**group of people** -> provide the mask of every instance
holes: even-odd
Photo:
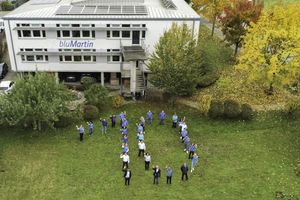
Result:
[[[190,143],[190,139],[188,135],[187,126],[185,120],[185,116],[180,120],[175,112],[172,117],[172,127],[176,129],[178,124],[179,128],[180,140],[184,143],[184,150],[188,155],[188,159],[191,159],[191,172],[193,172],[198,161],[198,157],[195,152],[197,148],[197,144],[193,143]],[[128,122],[126,118],[126,112],[124,111],[119,114],[122,139],[122,152],[120,156],[122,160],[122,169],[124,172],[125,185],[130,185],[130,180],[132,176],[132,173],[129,167],[130,159],[129,153],[128,132]],[[139,121],[136,125],[136,129],[137,135],[136,135],[138,150],[138,157],[143,157],[145,164],[145,170],[149,170],[150,165],[151,161],[151,157],[150,153],[146,152],[145,136],[145,126],[147,120],[148,126],[152,125],[153,117],[153,113],[149,110],[146,114],[146,121],[144,117],[140,117]],[[153,173],[153,184],[158,184],[158,180],[161,175],[160,167],[157,165],[152,167]],[[189,168],[185,162],[181,167],[182,176],[181,179],[184,180],[188,180],[188,174]],[[171,184],[173,174],[173,170],[170,166],[166,166],[166,172],[167,184]],[[106,119],[100,119],[102,128],[102,134],[106,134],[108,125]],[[166,114],[163,110],[159,114],[160,125],[165,125]],[[89,136],[93,135],[94,131],[94,123],[91,121],[87,122],[89,129]],[[81,124],[80,127],[76,126],[79,132],[79,138],[81,142],[83,140],[84,128]],[[117,119],[116,115],[110,115],[111,123],[112,128],[115,128]]]

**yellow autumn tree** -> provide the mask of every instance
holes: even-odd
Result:
[[[216,21],[218,16],[223,13],[224,7],[229,1],[230,0],[192,0],[192,6],[195,11],[200,14],[202,14],[207,17],[212,24],[212,35],[213,37]]]
[[[239,63],[236,67],[236,69],[245,71],[248,75],[248,80],[256,82],[267,88],[266,90],[268,94],[272,94],[274,86],[275,87],[291,86],[293,84],[297,84],[299,80],[300,70],[300,9],[300,4],[291,4],[287,6],[279,5],[275,6],[272,10],[266,11],[263,13],[257,23],[252,23],[244,39],[244,44],[239,59]]]

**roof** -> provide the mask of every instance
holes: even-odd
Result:
[[[58,19],[63,20],[61,19],[83,20],[87,19],[104,20],[151,20],[160,19],[165,20],[200,20],[199,15],[183,0],[31,0],[11,12],[4,17],[4,19]],[[57,11],[63,6],[76,7],[83,6],[82,12],[85,12],[85,7],[96,6],[96,11],[99,6],[130,6],[144,6],[146,9],[146,13],[131,13],[127,14],[113,13],[103,13],[99,14],[95,12],[94,14],[88,13],[84,13],[78,14],[78,11],[69,13],[63,14],[58,14]],[[175,6],[168,7],[168,3],[172,2]]]
[[[140,46],[123,46],[122,51],[124,59],[126,62],[140,60],[146,60],[148,59],[146,55],[145,50]]]

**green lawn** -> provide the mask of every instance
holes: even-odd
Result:
[[[266,9],[270,8],[278,2],[278,0],[264,0],[264,4],[265,8],[268,8]],[[284,4],[293,3],[300,2],[299,0],[282,0],[282,1]]]
[[[177,130],[172,129],[170,121],[164,126],[158,126],[157,118],[151,127],[146,127],[145,142],[152,155],[152,164],[164,167],[168,164],[172,166],[174,170],[173,182],[171,186],[165,184],[165,171],[164,169],[158,186],[152,184],[152,171],[144,171],[143,160],[137,157],[134,122],[150,108],[154,111],[156,116],[162,108],[170,116],[173,111],[162,105],[152,105],[141,103],[126,106],[130,126],[129,141],[131,161],[130,165],[133,175],[130,187],[125,187],[121,169],[121,160],[119,156],[121,152],[121,137],[118,129],[110,129],[108,135],[103,136],[99,132],[99,122],[95,136],[90,137],[86,136],[82,144],[78,140],[78,134],[74,127],[68,129],[38,133],[34,133],[29,130],[9,130],[3,127],[0,132],[0,200],[19,199],[90,199],[145,199],[192,199],[260,199],[264,200],[275,199],[276,190],[287,195],[293,195],[300,198],[300,181],[295,172],[295,168],[300,171],[300,126],[299,121],[290,121],[276,117],[270,117],[258,116],[259,120],[249,122],[212,121],[201,117],[193,110],[182,107],[176,109],[179,116],[186,116],[191,140],[206,147],[197,151],[200,155],[199,163],[188,182],[180,182],[180,167],[182,163],[188,161],[187,154],[183,152],[183,145],[179,140]],[[106,112],[105,116],[111,114]]]

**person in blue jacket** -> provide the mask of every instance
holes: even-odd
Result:
[[[191,159],[192,158],[197,147],[197,144],[192,143],[189,148],[189,155],[188,159]]]
[[[169,166],[167,166],[166,169],[167,180],[167,184],[171,184],[173,173],[173,171],[171,167]]]
[[[106,119],[100,119],[102,126],[102,134],[106,134],[107,132],[107,123]]]
[[[153,116],[152,112],[149,110],[147,113],[147,121],[150,126],[152,124]]]
[[[164,125],[164,121],[166,116],[165,112],[162,110],[162,111],[159,115],[160,121],[160,125]]]
[[[197,154],[194,154],[192,158],[191,167],[191,172],[193,172],[198,161],[198,158]]]
[[[93,121],[89,121],[91,122],[87,122],[87,123],[89,127],[89,136],[93,135],[94,130],[94,126]]]
[[[81,124],[79,128],[76,124],[77,131],[78,130],[79,130],[79,134],[80,138],[79,136],[80,141],[83,141],[84,129],[84,128]]]

